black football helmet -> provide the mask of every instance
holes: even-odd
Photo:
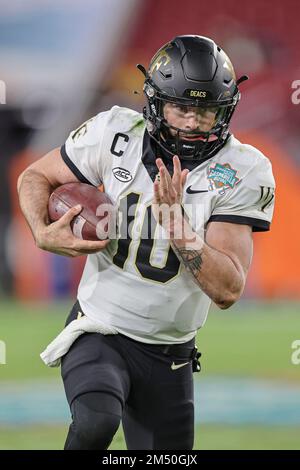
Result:
[[[226,142],[229,131],[229,124],[240,97],[238,85],[249,77],[243,76],[237,81],[232,64],[225,52],[210,39],[205,37],[193,35],[177,36],[160,49],[151,60],[148,71],[141,65],[137,66],[145,74],[144,91],[147,101],[146,106],[143,111],[149,134],[170,156],[176,154],[182,159],[194,159],[201,160],[209,158],[218,152]],[[180,129],[169,124],[164,116],[164,108],[167,102],[172,106],[177,107],[184,113],[192,110],[200,118],[206,114],[213,118],[209,130],[201,130],[201,126],[193,130]]]

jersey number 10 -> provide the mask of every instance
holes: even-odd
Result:
[[[146,207],[145,213],[140,231],[141,236],[139,237],[138,244],[135,255],[135,266],[139,274],[144,278],[161,283],[165,283],[169,281],[177,275],[180,267],[180,263],[169,243],[166,249],[166,253],[164,266],[160,267],[151,263],[151,258],[154,247],[155,240],[151,235],[151,229],[157,225],[152,214],[151,205]],[[129,256],[131,244],[133,243],[133,229],[136,217],[136,213],[140,206],[139,205],[140,194],[132,192],[120,200],[120,210],[123,216],[119,230],[120,237],[118,241],[118,248],[116,253],[113,258],[113,263],[123,270],[123,268]],[[137,209],[134,212],[132,206]]]

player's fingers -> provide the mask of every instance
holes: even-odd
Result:
[[[82,208],[83,207],[79,204],[71,208],[59,219],[58,224],[61,226],[65,226],[70,225],[70,223],[73,219],[75,217],[81,212]]]
[[[84,254],[85,253],[81,253],[75,250],[68,250],[63,253],[59,253],[59,254],[63,254],[65,256],[70,257],[74,257],[83,256]]]
[[[76,255],[74,256],[86,255],[91,254],[95,254],[102,250],[104,248],[100,249],[99,248],[97,249],[81,249],[77,251],[76,250]]]
[[[181,188],[180,189],[181,177],[181,165],[179,157],[176,154],[173,158],[173,166],[174,168],[172,180],[174,186],[176,190],[177,191],[179,192]]]
[[[164,168],[167,180],[171,183],[172,179],[170,174],[167,169],[166,165],[164,163],[161,158],[157,158],[156,161],[156,165],[160,172],[161,168]]]
[[[166,167],[162,160],[163,159],[158,158],[157,160],[156,158],[156,163],[159,170],[162,168],[165,170],[165,173],[168,183],[171,184],[172,180],[171,176],[170,176],[169,172]]]
[[[93,241],[76,239],[73,244],[72,249],[77,250],[82,252],[83,250],[86,252],[91,251],[95,252],[99,251],[103,249],[108,245],[110,241],[109,239],[105,240]]]
[[[181,188],[183,188],[185,184],[187,176],[189,172],[189,171],[190,170],[186,169],[182,171],[181,174]]]
[[[54,248],[46,250],[48,251],[62,256],[71,257],[79,256],[79,253],[76,251],[72,249],[61,249],[63,248],[57,249],[53,249]]]
[[[157,203],[157,205],[160,201],[159,185],[160,181],[160,175],[158,174],[155,179],[153,189],[154,187],[154,203]]]
[[[160,169],[160,168],[164,166],[164,164],[161,158],[157,158],[156,160],[156,164],[159,171]]]
[[[94,254],[100,251],[99,248],[96,250],[86,249],[82,249],[82,247],[79,251],[79,249],[68,249],[64,250],[61,252],[59,252],[59,254],[63,254],[64,256],[75,257],[91,254]]]
[[[160,175],[160,187],[161,193],[165,201],[167,199],[168,195],[168,182],[165,169],[164,167],[160,167],[160,171],[159,169]]]
[[[160,187],[159,187],[161,194],[165,201],[169,201],[169,196],[173,199],[177,198],[176,197],[176,192],[174,187],[173,186],[172,179],[166,167],[161,159],[157,159],[156,162],[159,169],[160,181]]]

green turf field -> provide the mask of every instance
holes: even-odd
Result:
[[[291,343],[296,339],[300,339],[300,305],[296,303],[263,304],[244,302],[225,311],[212,310],[206,325],[198,334],[197,343],[203,354],[202,361],[202,376],[248,377],[270,379],[282,382],[296,384],[300,383],[300,365],[296,366],[291,363]],[[15,302],[0,302],[1,318],[0,339],[6,343],[7,365],[0,365],[0,385],[14,380],[15,386],[32,379],[58,380],[60,370],[46,368],[38,355],[62,327],[71,303],[43,305],[22,305]],[[222,423],[198,425],[196,429],[195,449],[281,449],[300,448],[299,436],[300,430],[297,426],[288,426],[226,425]],[[9,426],[4,428],[0,422],[0,449],[62,449],[67,426],[50,426],[46,423],[42,426]],[[111,449],[123,449],[125,445],[120,431],[112,443]]]
[[[299,441],[299,428],[287,427],[283,427],[275,428],[259,426],[240,426],[230,427],[222,425],[204,425],[200,427],[196,427],[196,433],[194,449],[201,450],[231,450],[236,450],[240,449],[247,450],[262,449],[273,450],[282,449],[287,450],[300,448]],[[34,426],[27,428],[16,428],[0,429],[0,449],[12,450],[16,449],[23,450],[43,450],[47,449],[54,450],[62,450],[68,427],[40,426]],[[109,450],[121,450],[126,449],[122,431],[119,430]]]

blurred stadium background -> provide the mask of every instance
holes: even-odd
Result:
[[[277,202],[271,233],[255,234],[255,255],[243,299],[228,311],[211,310],[206,326],[198,335],[198,347],[203,352],[202,372],[195,377],[196,425],[195,449],[300,449],[300,356],[291,344],[300,338],[300,254],[299,246],[300,106],[292,103],[293,82],[300,79],[299,47],[300,33],[298,22],[300,7],[298,0],[277,0],[242,2],[235,0],[207,2],[200,0],[86,0],[0,1],[0,153],[0,449],[62,449],[70,417],[65,400],[58,370],[45,368],[38,355],[60,329],[76,295],[76,288],[85,259],[71,260],[40,251],[35,246],[18,208],[16,189],[16,177],[27,165],[51,149],[62,144],[70,131],[91,116],[116,104],[142,109],[142,75],[135,68],[136,63],[147,65],[157,48],[174,36],[181,34],[198,34],[211,37],[227,51],[239,75],[246,73],[252,78],[242,86],[242,98],[232,124],[234,134],[243,141],[256,146],[271,159],[277,184]],[[124,442],[121,430],[112,444],[112,449],[124,449]]]

